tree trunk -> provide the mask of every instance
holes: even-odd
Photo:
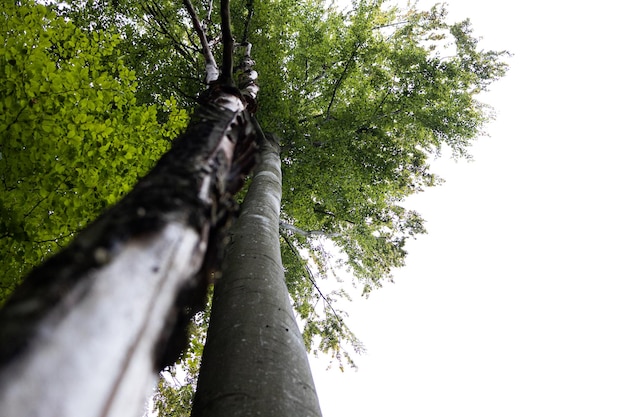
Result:
[[[261,161],[245,199],[240,215],[231,233],[233,239],[227,249],[222,277],[216,280],[209,330],[191,417],[227,417],[250,416],[273,417],[296,417],[321,416],[319,405],[304,345],[292,309],[285,281],[279,246],[279,214],[282,188],[278,143],[268,139],[263,146]]]
[[[0,414],[4,417],[72,417],[139,416],[160,367],[175,360],[187,341],[184,332],[188,317],[205,306],[208,278],[200,270],[215,268],[223,241],[223,227],[229,220],[232,205],[231,196],[242,184],[241,174],[245,174],[253,164],[255,131],[238,95],[228,94],[217,85],[204,97],[205,103],[195,115],[185,134],[181,135],[153,170],[119,203],[93,223],[66,249],[32,272],[0,312]]]

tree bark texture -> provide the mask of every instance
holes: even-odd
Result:
[[[273,417],[305,417],[322,416],[303,341],[294,316],[285,282],[279,244],[279,215],[281,196],[281,173],[278,143],[267,139],[262,147],[261,162],[256,172],[236,223],[231,232],[231,241],[227,248],[222,277],[215,284],[210,323],[191,417],[231,417],[250,416]]]
[[[189,317],[205,306],[209,273],[219,265],[225,227],[229,221],[233,207],[232,196],[242,185],[244,176],[256,162],[255,130],[245,110],[241,94],[216,85],[201,97],[203,104],[195,114],[187,130],[173,144],[172,148],[126,197],[83,231],[72,244],[31,273],[0,312],[0,415],[7,417],[27,416],[32,417],[59,416],[70,417],[139,416],[158,370],[175,360],[186,343],[185,328]]]

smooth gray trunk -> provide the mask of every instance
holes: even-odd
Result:
[[[236,224],[231,231],[232,238],[225,257],[223,276],[216,281],[207,341],[205,348],[191,417],[229,417],[250,416],[273,417],[305,417],[322,416],[303,341],[294,316],[285,282],[279,243],[279,216],[282,186],[278,143],[267,140],[262,149],[261,164],[257,169]]]

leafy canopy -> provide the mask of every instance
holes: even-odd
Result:
[[[264,130],[282,138],[283,186],[282,220],[295,228],[283,230],[283,261],[295,308],[304,322],[304,338],[309,347],[341,357],[346,340],[359,350],[358,342],[344,324],[342,312],[335,311],[329,301],[347,295],[342,289],[323,295],[316,282],[332,275],[335,268],[350,270],[354,283],[365,295],[391,278],[392,269],[404,265],[406,239],[425,231],[419,214],[405,209],[401,203],[406,196],[442,182],[429,168],[428,159],[438,155],[443,147],[449,147],[457,157],[469,157],[468,149],[489,118],[489,111],[476,97],[506,72],[505,51],[482,51],[468,21],[448,24],[443,4],[422,12],[412,5],[403,11],[388,7],[380,0],[354,1],[350,9],[327,8],[327,2],[286,0],[260,1],[231,1],[234,36],[251,42],[261,89],[258,118]],[[140,76],[140,98],[148,103],[158,103],[162,96],[175,95],[181,103],[197,94],[201,72],[190,76],[192,68],[200,68],[200,50],[181,5],[174,0],[141,2],[120,0],[115,4],[101,3],[96,13],[84,7],[77,18],[87,26],[102,22],[110,29],[122,32],[124,54]],[[205,22],[210,39],[219,40],[219,22],[215,19]],[[207,1],[195,3],[200,15],[206,16]],[[331,258],[332,249],[340,251],[342,256]],[[141,46],[147,44],[161,46],[156,50]],[[220,6],[215,1],[214,17]],[[110,18],[98,19],[104,13]]]
[[[482,51],[468,21],[448,24],[443,4],[422,12],[413,5],[404,10],[388,7],[380,0],[355,0],[348,10],[327,7],[327,1],[273,0],[269,1],[232,0],[233,31],[239,42],[245,35],[252,44],[261,89],[258,118],[264,130],[282,137],[283,187],[282,219],[292,227],[283,229],[283,262],[295,309],[303,320],[306,345],[350,362],[342,345],[348,342],[358,351],[361,347],[331,302],[348,294],[343,287],[334,292],[320,291],[321,281],[338,269],[349,269],[356,285],[365,295],[391,278],[392,269],[404,265],[406,239],[425,232],[420,215],[401,206],[404,197],[442,182],[429,168],[429,159],[438,155],[443,147],[449,147],[457,157],[469,157],[469,148],[489,118],[489,109],[477,100],[478,95],[506,73],[505,51]],[[63,19],[44,8],[28,2],[2,11],[2,29],[6,34],[0,52],[0,79],[4,100],[0,122],[2,137],[0,168],[4,190],[0,199],[3,266],[10,272],[2,283],[5,296],[22,274],[128,189],[167,148],[167,142],[185,122],[186,115],[176,105],[192,108],[204,78],[201,50],[181,2],[175,0],[117,1],[68,0],[56,6]],[[219,43],[218,1],[214,3],[213,20],[205,22],[210,40]],[[168,392],[163,384],[157,405],[166,413],[177,391]],[[208,2],[194,1],[200,15],[206,16]],[[198,357],[199,342],[189,358]],[[198,366],[190,358],[189,371]]]
[[[419,214],[404,208],[401,203],[404,197],[441,182],[429,169],[428,160],[448,146],[456,157],[469,157],[468,149],[489,118],[489,109],[477,101],[477,96],[506,72],[505,51],[481,51],[469,21],[447,24],[445,6],[439,5],[425,12],[410,8],[404,11],[385,7],[382,1],[356,1],[349,10],[328,9],[325,2],[255,2],[255,14],[250,30],[261,87],[259,118],[265,130],[274,131],[282,137],[283,183],[283,219],[303,231],[322,231],[332,243],[324,245],[320,237],[284,231],[283,236],[297,248],[298,256],[289,248],[284,248],[283,257],[296,308],[304,320],[304,340],[312,347],[317,343],[322,351],[340,353],[342,340],[354,341],[332,309],[322,300],[300,255],[304,253],[313,261],[313,272],[317,278],[332,275],[332,265],[347,268],[354,278],[354,284],[366,294],[390,278],[392,269],[403,265],[406,254],[404,247],[406,239],[425,231]],[[237,34],[242,31],[246,15],[242,9],[236,22]],[[331,247],[343,252],[336,263],[329,255]],[[330,296],[339,297],[346,293],[340,290]]]

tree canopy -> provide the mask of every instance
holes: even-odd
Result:
[[[0,132],[1,137],[0,154],[0,252],[3,274],[0,284],[0,300],[4,300],[25,273],[63,245],[102,210],[130,190],[137,178],[145,173],[168,147],[169,142],[185,124],[187,117],[185,112],[177,107],[175,99],[164,101],[160,105],[139,103],[135,95],[137,84],[135,75],[124,63],[120,56],[118,35],[102,30],[87,32],[45,7],[26,2],[20,5],[7,4],[0,12],[0,25],[3,37],[0,46]]]
[[[264,130],[280,136],[283,177],[283,264],[296,311],[303,320],[307,346],[342,356],[342,342],[358,343],[328,300],[343,293],[321,294],[315,281],[333,275],[333,269],[345,268],[354,276],[353,284],[366,294],[391,278],[392,269],[404,265],[406,239],[425,231],[420,215],[401,206],[403,198],[441,181],[429,168],[429,160],[448,146],[457,157],[468,157],[470,146],[490,117],[489,109],[478,101],[478,95],[506,73],[505,51],[482,51],[469,21],[448,23],[444,4],[422,11],[414,4],[402,11],[379,0],[356,0],[345,11],[322,1],[275,0],[264,2],[232,1],[232,25],[236,40],[252,42],[261,91],[256,115]],[[3,40],[0,46],[0,127],[1,137],[0,252],[4,272],[0,296],[5,299],[25,272],[51,253],[106,206],[117,200],[151,167],[186,121],[186,113],[203,87],[204,67],[201,47],[182,2],[118,0],[109,1],[71,0],[43,6],[27,1],[0,10]],[[193,4],[206,25],[210,43],[219,43],[219,20],[209,10],[220,5],[197,1]]]

